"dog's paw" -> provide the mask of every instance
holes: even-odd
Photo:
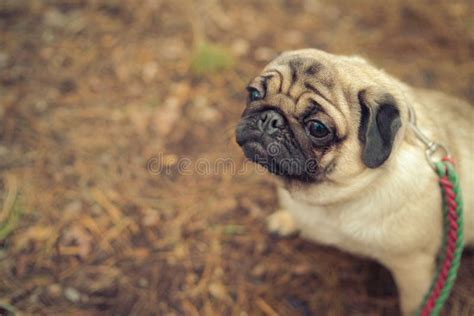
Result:
[[[284,210],[278,210],[270,215],[267,219],[267,228],[270,233],[275,234],[282,237],[286,237],[297,233],[298,229],[294,220],[292,216],[288,211]]]

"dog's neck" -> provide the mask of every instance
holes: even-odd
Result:
[[[427,164],[422,166],[411,163],[415,161],[422,161],[424,158],[423,150],[418,147],[403,141],[402,144],[394,154],[394,157],[388,161],[385,165],[377,169],[367,169],[355,177],[350,179],[345,183],[339,183],[323,182],[316,184],[290,184],[285,186],[294,200],[311,206],[327,208],[328,210],[335,209],[343,209],[345,205],[370,205],[373,207],[383,208],[388,210],[400,208],[408,201],[399,200],[397,197],[401,196],[416,195],[420,184],[413,180],[414,175],[421,181],[430,181],[434,173]]]

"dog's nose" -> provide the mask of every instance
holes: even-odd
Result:
[[[284,118],[277,112],[273,110],[267,110],[269,111],[262,112],[260,115],[259,121],[257,123],[259,129],[269,135],[272,135],[279,130],[284,126]]]

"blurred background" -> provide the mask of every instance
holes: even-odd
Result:
[[[439,1],[261,0],[174,0],[0,0],[0,314],[77,315],[398,315],[396,288],[388,272],[375,263],[295,238],[281,239],[267,235],[264,218],[277,207],[273,178],[252,167],[240,172],[225,170],[179,173],[179,162],[185,157],[194,169],[196,161],[229,159],[239,171],[246,162],[234,139],[234,128],[246,101],[245,85],[275,54],[288,49],[313,47],[339,54],[358,54],[412,85],[440,90],[474,102],[474,9],[472,0]],[[474,315],[474,255],[467,253],[445,315]]]

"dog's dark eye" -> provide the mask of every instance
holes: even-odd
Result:
[[[249,97],[251,101],[256,101],[262,99],[262,95],[261,94],[258,90],[254,88],[250,88],[249,91]]]
[[[330,131],[321,121],[317,120],[315,121],[311,121],[308,126],[309,132],[313,137],[318,138],[324,138],[330,134]]]

